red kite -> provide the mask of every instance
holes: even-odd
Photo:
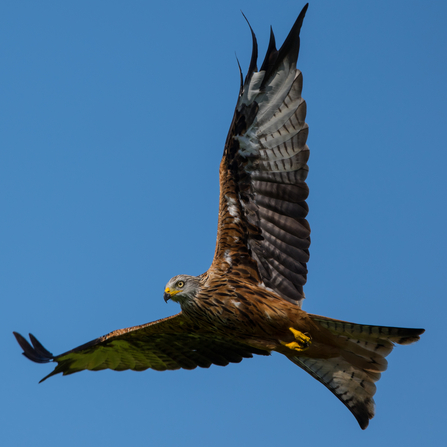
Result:
[[[364,429],[374,415],[375,383],[388,366],[385,358],[393,349],[394,343],[407,344],[417,341],[424,330],[361,325],[309,314],[301,309],[309,256],[310,228],[306,219],[308,187],[305,182],[308,171],[309,148],[306,143],[309,128],[305,122],[306,104],[302,97],[302,74],[296,67],[300,43],[300,31],[307,8],[306,4],[282,46],[277,51],[272,31],[266,56],[259,70],[257,66],[257,41],[252,29],[253,50],[247,76],[241,85],[235,111],[226,142],[220,168],[220,202],[216,249],[212,264],[207,272],[199,276],[177,275],[168,282],[164,295],[166,301],[170,299],[180,304],[182,311],[177,315],[150,323],[115,331],[60,355],[53,356],[30,334],[32,346],[19,334],[14,333],[27,358],[37,363],[56,362],[57,368],[42,380],[59,373],[66,375],[85,370],[165,370],[207,368],[212,364],[224,366],[231,362],[236,363],[255,354],[268,355],[273,351],[283,354],[323,384],[344,403]]]

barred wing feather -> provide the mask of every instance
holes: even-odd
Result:
[[[307,276],[306,264],[309,258],[310,228],[306,219],[308,208],[305,201],[308,195],[308,188],[305,182],[307,176],[309,151],[306,142],[309,128],[305,122],[306,104],[301,96],[302,76],[296,65],[299,49],[299,34],[307,5],[301,13],[280,50],[276,51],[274,35],[272,31],[267,53],[260,71],[256,71],[257,44],[253,33],[253,53],[249,71],[240,92],[232,124],[227,139],[221,167],[221,195],[218,238],[213,268],[225,257],[233,272],[254,262],[256,272],[252,276],[252,280],[273,290],[283,298],[299,305],[304,297],[303,289]],[[234,241],[231,245],[228,235],[232,232]]]

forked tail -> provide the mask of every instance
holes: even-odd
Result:
[[[361,428],[365,430],[374,414],[374,402],[373,397],[376,390],[375,382],[379,380],[383,371],[387,369],[387,362],[385,358],[392,350],[395,343],[404,345],[416,342],[424,331],[423,329],[414,329],[361,325],[309,314],[312,320],[328,330],[335,336],[338,347],[334,352],[335,356],[327,358],[315,358],[300,356],[288,358],[310,374],[324,385],[341,400],[356,418]]]

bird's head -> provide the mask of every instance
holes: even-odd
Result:
[[[170,299],[176,302],[182,303],[190,299],[194,298],[198,291],[200,287],[199,277],[184,275],[177,275],[169,280],[166,286],[164,293],[164,299],[166,303]]]

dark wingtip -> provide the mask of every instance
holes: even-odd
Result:
[[[57,368],[54,370],[49,374],[43,378],[38,382],[39,384],[43,382],[49,378],[50,377],[57,374],[62,371],[57,370]]]
[[[249,27],[251,32],[252,38],[252,52],[251,59],[248,71],[245,80],[245,82],[250,79],[254,72],[257,71],[257,65],[258,49],[256,36],[247,18],[242,11],[241,12]]]
[[[240,77],[240,88],[239,95],[241,95],[243,91],[243,75],[240,63],[236,54],[236,59],[239,71]]]
[[[270,27],[270,37],[267,51],[263,62],[261,66],[260,71],[268,71],[269,66],[273,65],[275,63],[278,52],[276,48],[276,43],[275,38],[272,27]]]
[[[304,18],[306,14],[309,4],[307,3],[303,8],[300,13],[279,51],[279,59],[283,58],[289,53],[293,53],[294,58],[298,59],[298,54],[300,43],[299,37]]]
[[[30,332],[29,336],[33,346],[35,350],[42,358],[46,358],[50,359],[53,358],[53,354],[43,347],[43,346]]]
[[[24,352],[22,354],[30,360],[37,363],[48,363],[53,359],[53,355],[49,351],[45,349],[39,341],[31,334],[29,334],[33,346],[20,334],[16,332],[13,332],[14,336]]]
[[[309,4],[307,3],[303,8],[300,13],[293,26],[280,49],[274,53],[275,56],[273,61],[264,61],[263,66],[265,63],[266,72],[260,88],[262,89],[266,84],[271,76],[277,69],[279,65],[284,59],[289,58],[290,60],[290,64],[296,64],[300,46],[300,32],[304,18],[306,14]]]

